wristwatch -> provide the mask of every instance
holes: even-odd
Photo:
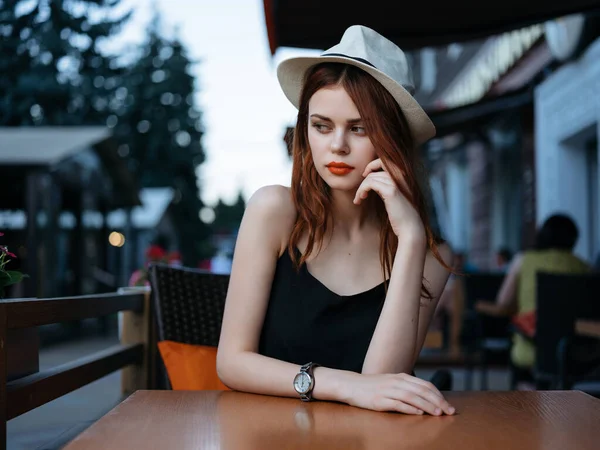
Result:
[[[314,388],[315,383],[313,373],[314,368],[319,366],[318,364],[311,362],[301,366],[300,370],[295,377],[293,383],[294,388],[299,395],[302,401],[310,401],[312,398],[312,392]]]

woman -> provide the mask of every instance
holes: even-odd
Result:
[[[476,310],[482,313],[495,316],[511,316],[515,314],[524,317],[534,312],[536,307],[537,273],[541,271],[545,272],[570,274],[585,273],[590,271],[589,265],[573,254],[573,250],[578,238],[578,229],[572,219],[565,215],[557,214],[547,219],[537,233],[534,249],[522,253],[514,257],[510,267],[494,303],[481,301],[476,304]],[[520,389],[531,389],[530,383],[533,379],[532,370],[535,363],[535,349],[533,341],[516,332],[513,337],[513,345],[511,349],[511,360],[513,367],[513,384]]]
[[[283,91],[299,110],[293,145],[292,189],[275,185],[260,189],[250,199],[238,234],[217,360],[219,378],[232,389],[262,394],[339,401],[367,409],[397,411],[410,414],[454,414],[454,410],[432,384],[411,375],[439,297],[449,275],[450,250],[444,245],[438,246],[429,226],[416,146],[435,135],[433,124],[407,90],[411,88],[410,74],[404,54],[398,47],[369,28],[354,25],[346,31],[340,43],[317,58],[296,58],[282,62],[277,71]]]

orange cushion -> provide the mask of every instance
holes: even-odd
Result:
[[[537,315],[535,310],[529,312],[518,314],[520,315],[513,316],[512,321],[518,331],[523,334],[530,339],[534,339],[536,331]]]
[[[230,390],[220,380],[217,375],[216,364],[217,348],[210,346],[194,345],[165,340],[158,343],[158,347],[167,371],[171,385],[173,390]]]

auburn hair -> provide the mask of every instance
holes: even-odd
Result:
[[[363,121],[367,134],[376,151],[397,187],[417,211],[424,225],[427,241],[427,248],[443,266],[451,270],[445,263],[440,255],[437,247],[441,241],[432,231],[428,213],[424,167],[413,139],[406,119],[400,107],[393,97],[380,83],[367,73],[353,66],[340,63],[321,63],[309,69],[305,76],[292,143],[293,166],[291,188],[293,200],[298,213],[289,239],[288,252],[296,267],[300,267],[314,251],[320,250],[330,225],[331,200],[330,189],[315,168],[308,139],[308,107],[310,98],[322,88],[337,86],[343,87],[355,104]],[[381,225],[379,254],[384,280],[388,280],[391,274],[394,255],[398,246],[398,239],[393,231],[382,199],[375,194],[375,212]],[[295,250],[300,240],[305,234],[309,237],[306,249],[300,256]],[[421,290],[425,298],[433,298],[424,279]]]

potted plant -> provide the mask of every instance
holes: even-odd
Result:
[[[5,292],[5,287],[21,282],[23,278],[27,278],[27,275],[15,270],[6,270],[6,266],[12,259],[16,258],[16,255],[10,252],[6,246],[0,245],[0,298],[4,298]],[[3,236],[4,234],[0,232],[0,236]]]

